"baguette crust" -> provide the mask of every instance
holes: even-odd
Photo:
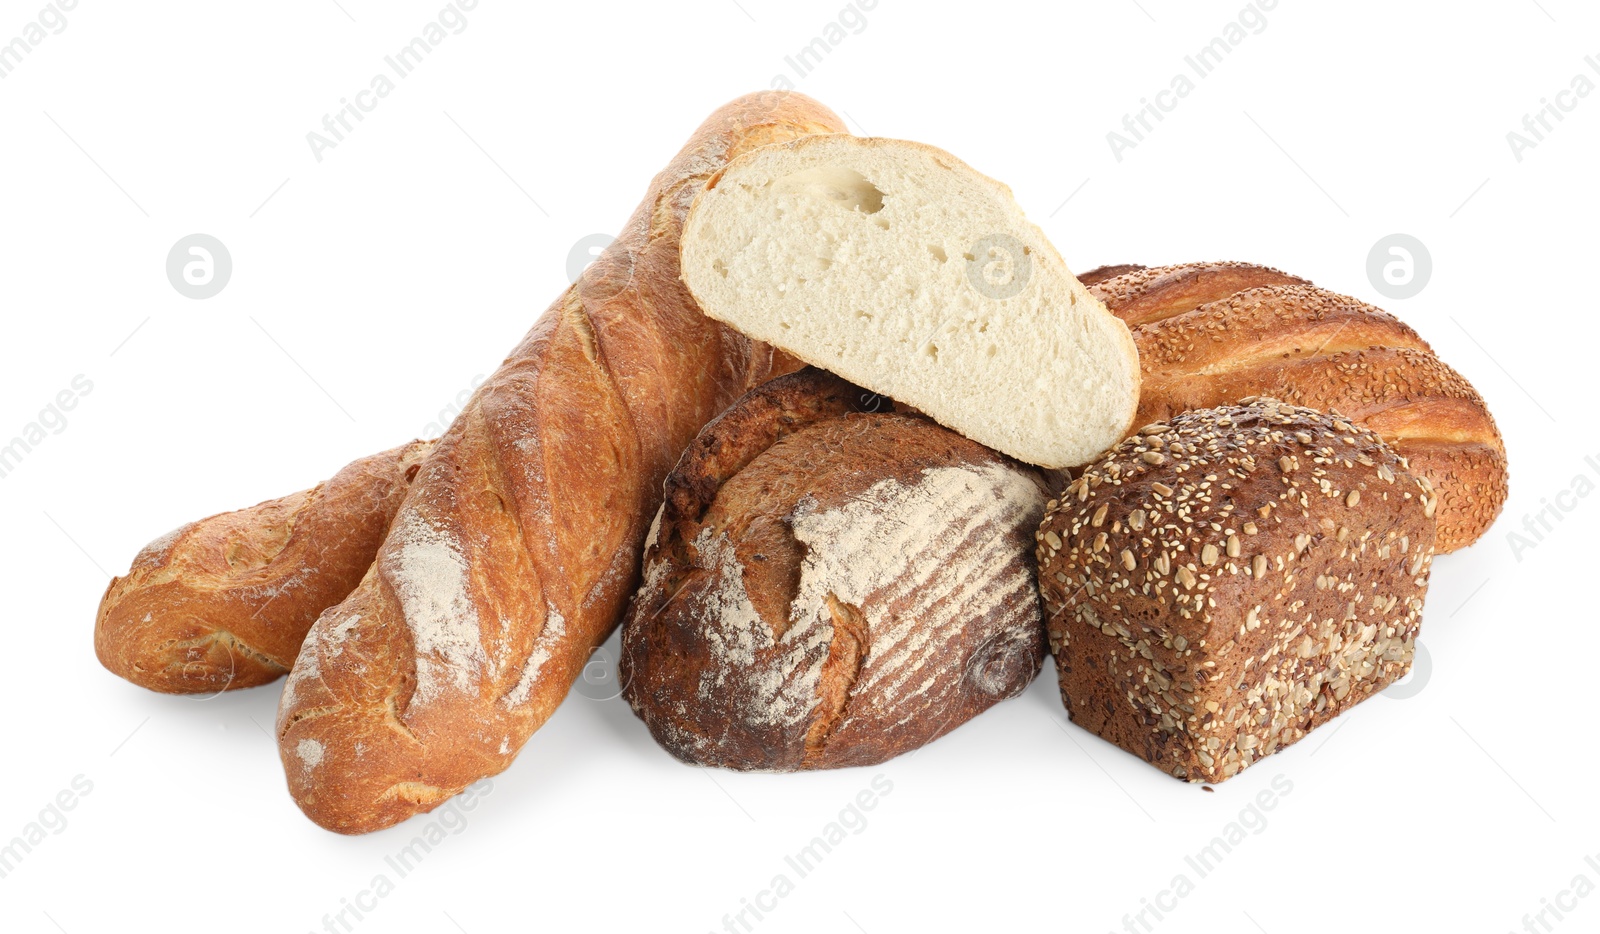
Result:
[[[1223,782],[1404,676],[1412,661],[1433,554],[1437,498],[1378,435],[1338,417],[1263,399],[1248,405],[1187,412],[1121,443],[1054,500],[1037,536],[1043,597],[1064,700],[1073,721],[1183,780]]]
[[[193,522],[151,543],[136,556],[127,575],[112,579],[98,608],[95,630],[96,653],[105,668],[137,685],[165,693],[211,693],[269,683],[289,670],[311,625],[326,608],[345,598],[363,578],[432,442],[418,441],[353,462],[327,481],[307,491]]]
[[[1440,493],[1437,549],[1444,554],[1472,544],[1493,524],[1508,496],[1508,467],[1503,439],[1487,405],[1472,385],[1442,361],[1415,331],[1389,314],[1354,299],[1317,288],[1275,270],[1235,262],[1151,268],[1104,279],[1091,289],[1132,327],[1145,375],[1137,424],[1163,421],[1181,412],[1232,404],[1250,396],[1268,396],[1322,411],[1334,411],[1378,432]]]
[[[547,312],[496,373],[477,392],[425,463],[369,575],[346,602],[328,611],[312,628],[280,703],[277,730],[290,791],[303,811],[322,827],[346,833],[373,831],[432,809],[483,776],[501,772],[561,701],[592,652],[615,628],[635,583],[646,525],[660,501],[662,480],[698,429],[746,390],[795,363],[702,316],[677,276],[682,219],[697,191],[727,160],[751,148],[811,133],[844,131],[839,118],[802,94],[771,92],[744,97],[715,112],[656,181],[620,237]]]
[[[704,429],[667,480],[667,499],[645,557],[645,579],[624,625],[620,671],[629,702],[663,748],[686,763],[743,770],[792,771],[874,764],[920,747],[1027,687],[1043,661],[1043,633],[1029,543],[1048,495],[1040,474],[920,417],[883,411],[882,400],[826,372],[809,368],[756,389]]]

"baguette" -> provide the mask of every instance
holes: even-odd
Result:
[[[1447,553],[1474,543],[1493,523],[1508,497],[1508,468],[1504,440],[1485,402],[1469,382],[1443,362],[1413,329],[1381,310],[1271,269],[1239,263],[1197,263],[1132,271],[1096,282],[1090,289],[1132,327],[1145,379],[1136,425],[1166,420],[1184,411],[1233,404],[1248,396],[1264,395],[1323,411],[1334,411],[1380,434],[1438,493],[1438,552]]]
[[[697,430],[748,389],[796,363],[703,316],[678,277],[679,239],[688,205],[712,174],[744,151],[808,134],[843,132],[839,118],[802,94],[771,92],[740,98],[713,114],[654,183],[622,234],[554,304],[470,401],[425,462],[369,574],[347,600],[325,613],[312,628],[281,698],[276,729],[290,791],[303,812],[324,828],[346,833],[374,831],[436,807],[476,780],[502,771],[561,701],[592,653],[617,625],[637,579],[641,548],[668,472]]]
[[[323,611],[346,597],[365,575],[413,478],[434,443],[419,441],[356,461],[312,489],[244,509],[195,521],[150,543],[135,558],[128,573],[111,581],[100,603],[95,624],[95,652],[106,669],[135,684],[164,693],[211,693],[268,684],[289,670],[311,625]]]

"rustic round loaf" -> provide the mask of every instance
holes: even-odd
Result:
[[[924,745],[1029,685],[1041,666],[1045,639],[1030,547],[1048,494],[1041,475],[923,417],[887,411],[893,404],[819,370],[807,369],[754,390],[701,432],[667,481],[666,500],[646,548],[643,583],[624,622],[620,668],[626,698],[660,744],[684,762],[743,770],[787,771],[873,764]]]
[[[1050,507],[1037,535],[1041,588],[1064,701],[1073,721],[1182,779],[1223,781],[1404,676],[1412,660],[1435,544],[1438,497],[1378,435],[1343,418],[1261,399],[1245,405],[1188,412],[1146,428],[1091,465]]]

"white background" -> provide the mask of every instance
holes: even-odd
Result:
[[[362,932],[712,931],[787,870],[795,886],[756,931],[1115,930],[1184,872],[1196,885],[1156,931],[1509,931],[1583,875],[1600,884],[1600,823],[1594,808],[1595,498],[1584,499],[1539,546],[1516,555],[1507,534],[1600,462],[1592,403],[1597,94],[1517,161],[1505,136],[1600,55],[1600,13],[1578,0],[1512,0],[1474,4],[1285,1],[1139,145],[1116,160],[1105,137],[1240,13],[1240,0],[1155,0],[1026,4],[881,1],[798,87],[846,115],[854,132],[926,140],[1007,182],[1077,270],[1108,262],[1243,259],[1275,265],[1394,310],[1483,391],[1507,435],[1514,494],[1500,525],[1474,549],[1438,561],[1423,636],[1433,670],[1414,698],[1379,698],[1207,795],[1068,725],[1051,677],[920,753],[877,768],[785,777],[686,769],[658,750],[622,702],[572,697],[453,835],[354,928]],[[489,372],[562,287],[574,242],[616,228],[691,129],[725,99],[767,85],[841,10],[840,0],[535,5],[488,0],[320,164],[304,138],[438,13],[439,0],[128,4],[86,0],[0,86],[0,438],[10,439],[80,373],[94,389],[0,486],[6,631],[0,843],[19,832],[79,774],[94,784],[69,820],[0,882],[0,927],[9,932],[312,931],[364,889],[427,819],[358,839],[328,834],[302,818],[285,791],[271,729],[277,686],[202,701],[156,696],[114,679],[94,659],[90,631],[99,594],[144,542],[182,521],[308,487],[351,459],[417,436],[477,375]],[[216,298],[187,300],[164,277],[168,248],[195,231],[216,235],[232,250],[234,278]],[[1433,255],[1433,279],[1414,299],[1382,300],[1365,274],[1368,249],[1395,231],[1421,238]],[[880,774],[893,784],[866,823],[802,880],[784,864]],[[1276,779],[1294,789],[1207,879],[1185,864]],[[40,0],[3,0],[0,43],[20,34]],[[1584,899],[1553,931],[1600,930],[1600,893]]]

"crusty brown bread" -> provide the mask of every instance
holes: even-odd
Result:
[[[561,701],[595,647],[616,627],[637,579],[641,547],[666,474],[699,429],[743,392],[794,363],[701,315],[677,276],[683,214],[707,178],[731,158],[752,148],[810,133],[845,131],[837,116],[800,94],[772,92],[742,97],[714,113],[656,180],[620,236],[552,307],[471,400],[425,463],[370,573],[352,595],[314,624],[285,689],[276,723],[291,794],[306,814],[323,827],[351,834],[379,829],[439,805],[474,781],[502,771]]]
[[[1143,430],[1093,464],[1050,507],[1036,537],[1041,585],[1064,700],[1072,720],[1181,779],[1222,782],[1404,676],[1411,663],[1434,551],[1436,497],[1379,436],[1339,417],[1261,399],[1246,405],[1192,411]]]
[[[1450,552],[1474,543],[1493,523],[1508,497],[1508,467],[1503,439],[1482,397],[1465,379],[1441,361],[1413,329],[1381,310],[1271,269],[1239,263],[1199,263],[1139,270],[1100,280],[1090,289],[1132,327],[1145,377],[1137,425],[1165,419],[1182,411],[1231,404],[1247,396],[1264,395],[1342,415],[1378,432],[1440,493],[1438,552]]]
[[[619,670],[627,699],[661,745],[686,763],[744,770],[786,771],[867,765],[916,749],[1026,688],[1041,667],[1044,641],[1030,545],[1048,493],[1038,470],[1018,464],[921,416],[859,410],[882,401],[831,374],[811,368],[757,388],[703,430],[666,481],[666,499],[645,555],[645,579],[625,621]]]
[[[434,443],[419,441],[356,461],[317,487],[252,507],[195,521],[149,544],[135,558],[127,575],[113,578],[103,597],[96,618],[95,647],[105,668],[137,685],[167,693],[210,693],[265,684],[288,672],[312,623],[328,607],[345,598],[360,582],[384,537],[412,479]]]
[[[1087,272],[1077,274],[1080,283],[1086,287],[1090,287],[1108,279],[1147,268],[1138,264],[1119,264],[1117,265],[1105,265],[1092,269]]]

